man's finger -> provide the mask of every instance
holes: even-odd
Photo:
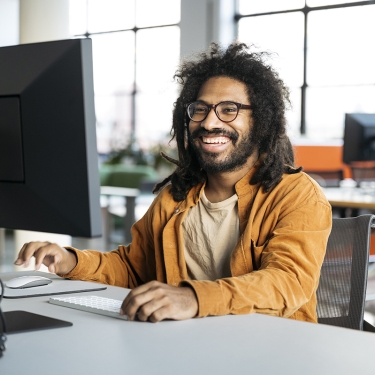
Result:
[[[127,309],[130,302],[134,303],[133,299],[137,296],[146,292],[162,284],[156,281],[152,281],[152,282],[147,283],[137,287],[130,292],[126,297],[123,302],[121,309],[124,314]]]
[[[170,307],[166,306],[163,306],[155,311],[149,316],[148,320],[153,323],[156,323],[166,319],[170,318]]]
[[[152,298],[150,301],[144,304],[138,309],[138,313],[137,315],[139,320],[144,321],[146,321],[150,319],[155,313],[161,309],[165,308],[166,304],[166,299],[164,298]],[[155,321],[159,321],[157,319],[157,317]],[[158,316],[160,315],[159,313]]]
[[[129,320],[134,320],[136,315],[137,315],[139,309],[144,305],[149,302],[154,298],[154,294],[153,291],[149,289],[142,293],[138,293],[138,290],[135,295],[130,292],[123,302],[122,306],[121,308],[124,313],[124,314],[128,316]]]
[[[53,273],[57,273],[56,271],[55,264],[53,263],[51,263],[48,267],[49,272]]]
[[[29,263],[30,259],[39,248],[48,244],[50,243],[46,242],[30,242],[24,244],[19,253],[18,258],[16,261],[17,263],[16,262],[17,265],[24,264],[27,266]]]
[[[23,253],[28,244],[29,243],[25,243],[20,250],[17,258],[15,262],[13,263],[17,265],[22,265],[24,262],[23,257]]]

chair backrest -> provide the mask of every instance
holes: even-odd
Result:
[[[317,292],[317,306],[318,322],[320,323],[356,329],[363,330],[363,321],[368,271],[369,251],[371,228],[375,223],[375,215],[361,215],[361,216],[349,218],[333,218],[332,230],[328,240],[327,249],[321,272],[320,280]]]

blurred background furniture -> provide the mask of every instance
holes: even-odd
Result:
[[[131,235],[130,233],[131,227],[136,221],[135,209],[136,205],[136,199],[140,193],[140,189],[109,186],[101,186],[101,202],[103,225],[103,236],[108,244],[110,240],[111,233],[114,229],[114,225],[112,215],[123,218],[123,236],[122,243],[126,244],[131,242]],[[112,200],[113,196],[115,198],[120,198],[120,200]]]
[[[371,161],[366,161],[368,162],[354,162],[350,164],[350,166],[352,174],[352,178],[356,181],[358,186],[360,186],[367,183],[371,183],[371,182],[375,184],[375,162]]]
[[[154,168],[145,165],[103,164],[100,168],[101,196],[101,202],[103,217],[103,230],[105,239],[107,244],[111,242],[122,244],[127,244],[131,242],[131,227],[144,213],[153,200],[152,192],[154,185],[158,182],[157,173]],[[111,236],[116,236],[116,238],[111,239]]]
[[[304,172],[311,176],[313,178],[318,182],[320,186],[325,187],[338,187],[340,186],[340,182],[344,179],[344,173],[343,169],[333,170],[316,170],[312,171],[304,169]]]
[[[100,175],[100,182],[101,186],[112,186],[130,188],[134,188],[139,189],[142,182],[149,180],[154,180],[158,177],[155,169],[150,166],[142,165],[136,165],[114,164],[113,165],[107,164],[102,164],[99,171]]]

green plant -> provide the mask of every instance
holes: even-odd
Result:
[[[104,164],[112,165],[125,163],[131,165],[147,165],[152,167],[159,172],[162,169],[172,172],[175,166],[174,164],[165,159],[162,155],[163,153],[174,159],[176,159],[178,155],[176,146],[166,139],[149,148],[145,149],[140,148],[137,142],[133,139],[123,146],[115,149],[110,152],[107,159]]]

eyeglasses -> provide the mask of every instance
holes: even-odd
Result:
[[[211,109],[214,109],[216,116],[223,122],[227,123],[235,120],[237,117],[240,109],[250,109],[252,106],[229,101],[221,102],[217,104],[213,104],[209,105],[200,101],[196,101],[191,103],[185,104],[186,109],[188,115],[191,120],[195,122],[199,122],[204,121],[207,117]]]

